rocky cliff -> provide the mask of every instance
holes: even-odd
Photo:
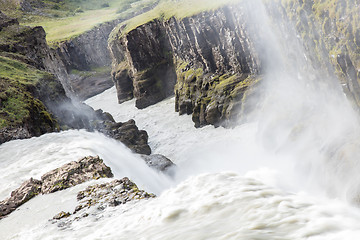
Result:
[[[173,94],[173,87],[175,83],[176,77],[174,65],[172,57],[170,44],[163,25],[157,20],[153,21],[133,30],[133,31],[120,39],[120,46],[112,44],[110,44],[111,51],[114,57],[116,51],[120,52],[126,56],[126,63],[123,56],[116,60],[116,68],[113,73],[115,84],[119,91],[119,103],[134,96],[136,99],[136,107],[143,108],[160,101],[166,97]],[[124,82],[120,81],[124,78]]]
[[[14,139],[21,138],[26,138],[39,135],[47,132],[51,132],[59,129],[59,125],[54,116],[46,105],[59,104],[65,101],[70,101],[66,97],[63,88],[53,75],[43,71],[44,67],[42,59],[46,56],[46,49],[45,33],[42,28],[32,28],[20,26],[16,20],[9,18],[0,12],[0,59],[1,83],[0,87],[1,99],[0,103],[1,109],[1,118],[0,143]],[[42,89],[46,89],[45,93]]]
[[[359,17],[360,6],[357,0],[338,0],[332,1],[328,0],[320,1],[305,0],[299,1],[288,0],[277,4],[277,8],[282,8],[288,18],[294,25],[299,37],[303,40],[304,46],[312,60],[318,67],[335,73],[339,80],[347,96],[354,104],[357,109],[360,105],[360,88],[359,84],[360,78],[360,26],[360,15]]]
[[[54,47],[52,51],[57,60],[56,62],[61,62],[60,64],[61,68],[54,67],[54,61],[49,62],[47,66],[49,71],[51,71],[63,80],[63,84],[68,90],[68,95],[77,97],[82,100],[95,95],[113,86],[110,67],[111,63],[111,58],[107,46],[107,40],[111,31],[123,19],[119,19],[106,23],[104,23],[85,33],[72,39],[61,42],[58,46]]]
[[[218,125],[227,123],[241,111],[242,100],[245,96],[246,91],[260,79],[259,75],[261,64],[258,53],[254,46],[254,42],[247,31],[247,22],[244,11],[238,11],[237,7],[225,7],[212,12],[206,12],[179,20],[173,17],[168,20],[154,20],[135,29],[125,34],[119,32],[109,44],[114,61],[113,78],[118,91],[119,103],[134,96],[137,100],[136,105],[140,108],[145,107],[173,94],[175,89],[176,103],[175,110],[182,114],[192,114],[196,127],[208,124]]]
[[[97,119],[94,111],[89,107],[82,104],[75,104],[67,97],[61,82],[51,72],[61,73],[65,69],[54,53],[50,49],[46,42],[45,36],[45,32],[42,27],[37,27],[33,28],[20,25],[16,19],[11,19],[0,12],[0,69],[1,73],[0,90],[1,99],[0,104],[0,144],[13,139],[26,138],[40,135],[46,133],[60,130],[61,127],[66,128],[84,128],[91,129],[90,123],[90,119]]]
[[[263,36],[258,35],[261,23],[257,15],[261,4],[243,2],[181,19],[173,17],[166,19],[160,17],[130,31],[118,29],[109,43],[113,59],[113,77],[118,93],[119,103],[135,96],[138,108],[152,104],[172,94],[170,90],[173,86],[176,99],[175,110],[182,114],[191,114],[196,127],[208,124],[225,125],[232,119],[248,111],[246,98],[253,93],[266,68],[278,67],[279,62],[270,46],[266,46],[266,29]],[[348,97],[359,106],[360,93],[359,82],[359,39],[358,18],[359,5],[353,0],[315,2],[311,0],[289,1],[263,1],[272,22],[276,24],[278,29],[288,43],[286,54],[289,58],[297,61],[292,55],[296,44],[303,46],[306,54],[303,69],[321,69],[315,73],[329,79],[336,73]],[[298,37],[291,40],[288,33]],[[283,68],[292,65],[285,63]],[[330,80],[328,84],[333,84]]]
[[[115,85],[111,77],[111,58],[108,46],[108,39],[111,32],[118,24],[147,11],[156,6],[156,1],[154,4],[146,5],[142,8],[132,11],[125,16],[111,21],[99,24],[90,30],[79,35],[55,44],[51,50],[53,58],[49,61],[46,61],[47,70],[55,74],[61,81],[66,91],[68,96],[77,98],[81,100],[94,96]]]

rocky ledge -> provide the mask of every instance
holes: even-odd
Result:
[[[97,156],[96,157],[88,156],[76,161],[71,162],[49,172],[43,175],[40,180],[31,178],[23,183],[22,185],[11,193],[10,197],[0,202],[0,219],[9,214],[34,197],[40,194],[48,194],[69,188],[91,180],[97,180],[101,178],[112,178],[113,174],[110,168],[104,164],[103,160]],[[120,180],[115,180],[108,183],[94,185],[89,187],[85,190],[80,192],[77,197],[79,204],[76,208],[73,214],[61,212],[53,218],[58,219],[72,215],[76,218],[81,215],[88,215],[87,209],[93,206],[97,206],[97,210],[105,209],[108,206],[116,206],[134,200],[146,199],[155,197],[155,195],[139,190],[135,183],[131,182],[127,177]],[[167,158],[161,155],[142,155],[142,157],[149,167],[151,167],[166,174],[170,174],[175,165]]]
[[[102,178],[109,178],[113,177],[111,169],[104,164],[102,159],[98,157],[86,157],[76,161],[63,165],[63,166],[45,174],[41,178],[41,180],[37,180],[32,178],[25,182],[17,189],[12,192],[10,198],[7,199],[0,202],[0,218],[4,217],[29,200],[39,194],[47,194],[68,188],[90,180]]]
[[[142,190],[139,190],[135,183],[131,181],[126,177],[120,180],[115,180],[108,183],[98,184],[88,187],[84,190],[79,192],[77,196],[77,199],[79,203],[76,207],[73,213],[63,211],[59,213],[53,217],[53,223],[58,223],[58,226],[61,227],[67,226],[76,220],[79,220],[90,215],[97,215],[108,207],[115,207],[122,204],[125,204],[131,201],[135,201],[157,197],[153,194],[150,194]]]

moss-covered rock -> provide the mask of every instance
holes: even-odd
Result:
[[[59,227],[69,225],[75,220],[79,220],[82,218],[88,217],[89,215],[93,216],[102,217],[97,215],[100,214],[108,207],[114,207],[131,202],[136,202],[142,200],[150,199],[156,197],[154,194],[148,193],[143,190],[140,190],[135,183],[131,181],[126,177],[119,180],[114,180],[110,182],[106,183],[93,185],[88,187],[84,190],[79,192],[77,196],[78,204],[72,214],[63,211],[53,217],[53,223],[57,223]]]
[[[41,181],[32,178],[27,181],[23,183],[20,187],[12,192],[10,198],[0,202],[0,219],[5,216],[9,214],[13,211],[18,207],[40,193],[41,193]]]
[[[176,101],[175,110],[181,114],[193,114],[192,119],[197,127],[203,126],[209,124],[216,126],[223,125],[227,126],[231,125],[232,121],[241,115],[243,102],[245,102],[244,94],[262,78],[260,76],[236,73],[234,74],[229,74],[229,73],[218,76],[211,74],[205,74],[202,68],[193,69],[188,65],[181,61],[178,61],[177,73],[178,79],[175,88],[175,93]]]
[[[41,193],[46,194],[66,189],[73,186],[83,183],[83,182],[101,178],[108,178],[113,177],[113,175],[110,168],[103,163],[103,160],[98,157],[93,157],[89,156],[73,162],[66,164],[61,167],[47,173],[42,176],[40,181],[32,178],[25,182],[17,189],[12,192],[10,197],[0,202],[0,219],[14,211],[17,208],[32,198]],[[66,217],[66,214],[60,214],[57,216],[60,218]]]
[[[325,70],[331,75],[334,71],[341,83],[344,91],[354,105],[360,107],[360,76],[359,72],[360,66],[360,18],[359,13],[360,7],[356,0],[325,0],[319,1],[305,0],[301,1],[291,0],[278,1],[276,8],[283,8],[286,16],[295,24],[296,30],[303,40],[303,43],[314,65],[319,69]]]
[[[111,169],[104,164],[102,159],[98,157],[87,157],[83,158],[76,162],[75,161],[67,164],[61,167],[49,172],[45,174],[41,177],[42,184],[41,191],[44,194],[50,193],[65,189],[79,184],[90,180],[109,177],[113,177]]]
[[[37,98],[36,98],[38,86],[44,84],[46,89],[52,89],[52,84],[56,84],[56,79],[48,73],[40,71],[29,65],[4,57],[0,57],[0,71],[1,75],[0,82],[0,139],[0,143],[13,139],[30,137],[31,136],[38,136],[45,133],[55,131],[59,129],[59,125],[52,115],[48,111],[44,104]],[[21,128],[22,136],[18,136],[12,132],[15,130],[20,130]]]

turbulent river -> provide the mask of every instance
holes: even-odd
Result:
[[[190,239],[357,239],[360,235],[360,209],[350,205],[340,197],[329,197],[321,184],[321,179],[309,177],[311,169],[304,169],[303,165],[296,162],[290,153],[281,154],[276,151],[270,151],[259,142],[259,127],[257,123],[244,124],[232,129],[216,128],[209,126],[196,130],[189,116],[179,116],[173,111],[174,99],[169,99],[143,110],[136,110],[133,100],[120,105],[116,104],[116,92],[114,88],[86,101],[90,105],[112,113],[117,121],[123,121],[134,117],[139,127],[148,131],[150,138],[150,144],[154,152],[168,155],[177,165],[177,174],[173,179],[157,173],[150,169],[135,155],[130,152],[121,144],[100,134],[73,130],[45,135],[38,138],[13,141],[0,146],[1,169],[0,197],[4,198],[21,183],[31,177],[39,177],[46,172],[68,162],[87,155],[100,155],[113,170],[117,178],[127,176],[136,182],[139,187],[157,194],[157,198],[136,203],[130,203],[114,208],[107,208],[100,216],[84,218],[80,221],[75,221],[70,227],[62,228],[48,221],[61,210],[72,211],[76,204],[76,193],[91,182],[52,194],[39,196],[31,200],[0,222],[1,239]]]

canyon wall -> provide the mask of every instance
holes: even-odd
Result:
[[[191,114],[196,127],[209,124],[226,126],[233,120],[250,111],[246,100],[248,96],[254,94],[254,90],[259,83],[266,68],[277,67],[276,53],[271,60],[271,46],[262,43],[267,38],[254,33],[261,28],[254,10],[262,4],[243,2],[181,19],[173,17],[169,19],[155,19],[130,31],[123,32],[118,28],[109,42],[109,46],[113,60],[113,79],[118,92],[119,103],[135,97],[137,107],[142,108],[155,103],[174,93],[176,98],[175,110],[182,114]],[[325,84],[334,85],[334,74],[339,79],[344,91],[357,108],[360,104],[359,71],[360,67],[359,54],[360,31],[358,21],[359,4],[354,0],[315,2],[311,0],[264,1],[269,17],[269,24],[276,24],[280,35],[289,42],[286,54],[291,61],[298,61],[292,56],[296,44],[301,45],[305,52],[303,67],[300,62],[294,65],[312,71],[314,80],[320,78],[330,79]],[[293,65],[284,63],[287,67]]]
[[[124,34],[119,30],[108,44],[113,57],[113,78],[118,91],[119,103],[134,97],[136,97],[136,107],[142,108],[155,103],[175,93],[176,99],[175,110],[182,114],[192,114],[196,126],[202,126],[208,124],[220,125],[229,123],[230,119],[237,115],[241,109],[242,101],[248,88],[257,83],[260,78],[261,61],[252,41],[248,35],[244,11],[234,11],[232,7],[225,7],[212,12],[207,12],[179,20],[173,17],[168,20],[154,20]]]
[[[56,62],[56,57],[47,45],[45,37],[45,32],[42,27],[37,27],[33,28],[19,25],[19,23],[14,19],[9,18],[0,12],[0,69],[1,73],[0,80],[0,117],[0,143],[15,139],[27,138],[40,135],[46,133],[60,130],[62,128],[90,128],[89,118],[96,115],[91,108],[81,104],[74,106],[70,98],[68,98],[61,83],[56,76],[46,71],[49,69],[50,64],[54,65],[56,70],[63,71],[61,62]]]

